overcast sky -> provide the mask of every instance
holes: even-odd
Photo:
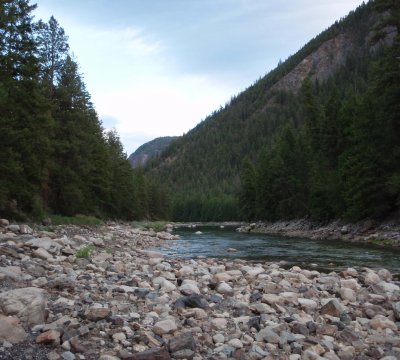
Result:
[[[70,47],[80,65],[86,85],[105,128],[116,127],[128,155],[144,143],[159,136],[180,135],[187,132],[214,110],[225,104],[232,96],[242,91],[276,66],[280,60],[284,60],[333,23],[361,4],[359,0],[114,0],[36,0],[38,7],[35,13],[37,19],[48,20],[52,14],[64,29],[69,38]]]

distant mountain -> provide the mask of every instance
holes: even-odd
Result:
[[[160,156],[163,151],[167,148],[170,143],[178,138],[176,135],[171,137],[160,137],[155,139],[140,146],[135,152],[130,155],[128,159],[132,167],[135,168],[146,165],[148,161],[158,156]]]
[[[296,133],[300,133],[310,119],[307,113],[310,109],[314,110],[319,122],[332,118],[346,135],[353,130],[350,121],[344,119],[342,124],[337,119],[339,115],[344,118],[349,106],[348,102],[366,93],[368,89],[370,69],[387,47],[393,45],[398,37],[398,1],[386,0],[377,0],[365,3],[307,43],[304,47],[240,94],[236,96],[223,108],[213,113],[191,130],[171,144],[146,170],[150,176],[169,188],[172,200],[172,218],[182,220],[227,220],[240,217],[238,197],[243,160],[247,159],[254,164],[259,163],[269,148],[276,144],[283,129],[287,126],[293,127]],[[303,86],[307,82],[311,84],[312,94]],[[336,97],[337,104],[330,108],[329,101]]]

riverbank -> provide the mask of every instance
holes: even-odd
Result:
[[[280,235],[290,237],[310,238],[316,240],[338,240],[356,243],[369,244],[400,248],[400,223],[391,221],[393,222],[376,223],[370,220],[365,221],[354,224],[350,224],[339,221],[331,222],[327,224],[301,219],[300,220],[271,222],[261,222],[243,225],[237,231],[244,232],[262,233],[273,235]]]
[[[294,267],[286,271],[275,263],[200,258],[187,260],[166,258],[161,254],[147,249],[161,244],[171,237],[168,233],[138,230],[122,223],[96,227],[58,226],[50,231],[33,230],[25,225],[9,225],[4,222],[0,230],[0,359],[97,359],[103,360],[202,359],[281,359],[285,360],[312,359],[378,359],[393,360],[400,357],[400,284],[392,279],[392,274],[388,270],[352,269],[327,274]]]

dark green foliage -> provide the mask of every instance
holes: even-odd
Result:
[[[215,204],[237,197],[238,201],[230,201],[231,206],[239,206],[228,215],[248,219],[287,219],[307,216],[321,220],[344,217],[350,220],[383,216],[399,209],[400,170],[399,121],[400,112],[398,35],[400,2],[389,0],[375,0],[363,5],[313,39],[298,52],[229,102],[226,106],[215,112],[187,134],[174,142],[147,170],[151,176],[162,180],[171,190],[173,220],[217,220],[223,212]],[[281,79],[290,73],[298,73],[297,65],[319,61],[317,56],[310,56],[315,50],[343,41],[347,42],[345,51],[340,45],[337,54],[331,53],[330,57],[345,55],[338,66],[325,66],[326,76],[315,74],[320,70],[312,68],[305,80],[298,76],[300,86],[274,87]],[[225,220],[233,219],[224,213]]]
[[[167,215],[167,201],[163,190],[149,183],[144,175],[135,173],[131,168],[116,131],[104,132],[80,73],[78,64],[68,53],[69,48],[64,31],[52,16],[48,22],[33,23],[31,13],[35,7],[30,5],[28,0],[0,0],[0,215],[18,218],[27,215],[39,218],[48,213],[71,216],[81,214],[123,219],[159,218]]]

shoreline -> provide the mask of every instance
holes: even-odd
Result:
[[[340,272],[325,273],[296,266],[286,269],[273,262],[250,262],[245,260],[204,258],[188,259],[168,258],[157,252],[148,249],[163,243],[175,235],[169,233],[139,230],[126,224],[112,224],[94,227],[56,226],[53,232],[34,230],[25,224],[0,227],[0,358],[11,359],[60,360],[64,359],[95,360],[210,359],[268,360],[349,359],[381,359],[390,360],[400,357],[400,282],[393,279],[392,274],[386,269],[377,270],[349,268]],[[81,249],[91,249],[87,255],[80,257]]]
[[[260,222],[247,224],[238,228],[237,231],[245,233],[259,233],[292,237],[308,238],[314,240],[337,240],[354,243],[375,245],[397,249],[400,249],[400,224],[393,222],[376,223],[369,220],[353,224],[345,223],[339,220],[328,223],[323,223],[315,222],[303,219],[298,220],[271,222]]]

